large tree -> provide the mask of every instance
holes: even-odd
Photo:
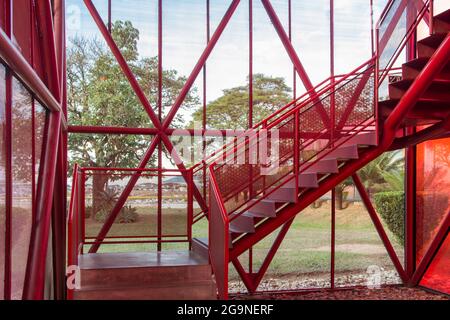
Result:
[[[115,58],[103,42],[98,39],[78,36],[70,40],[67,55],[67,75],[69,120],[71,125],[90,126],[153,127],[147,114],[121,69]],[[150,142],[151,138],[137,135],[94,135],[72,134],[69,138],[70,161],[84,166],[91,167],[136,167]],[[150,102],[156,113],[158,102],[158,57],[140,57],[138,50],[139,31],[128,21],[118,21],[113,24],[112,35],[116,43]],[[168,110],[175,100],[186,80],[174,70],[164,70],[162,75],[163,83],[162,100],[163,112]],[[198,103],[195,87],[184,101],[183,108],[194,108]],[[96,177],[94,184],[94,194],[104,191],[107,185],[108,178]],[[179,115],[173,122],[173,126],[181,126],[183,120]],[[153,158],[150,164],[155,163]]]
[[[248,128],[249,100],[249,85],[248,80],[246,85],[224,90],[222,96],[208,104],[207,109],[207,122],[208,128],[217,129],[229,129],[236,130]],[[253,119],[255,123],[265,118],[291,101],[292,97],[290,95],[291,90],[286,84],[284,78],[266,76],[262,74],[255,74],[253,77],[253,109],[254,117]],[[201,108],[194,113],[193,120],[201,123],[203,118],[203,109]]]

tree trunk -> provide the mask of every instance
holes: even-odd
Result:
[[[102,194],[106,189],[107,184],[108,180],[108,176],[103,174],[94,174],[93,177],[92,196],[93,200],[92,205],[92,217],[94,220],[96,213],[100,211],[104,204],[104,198]]]
[[[336,188],[336,206],[337,210],[343,210],[344,208],[343,203],[344,201],[343,196],[343,189],[341,188]]]

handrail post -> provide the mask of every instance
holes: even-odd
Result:
[[[375,32],[376,46],[375,62],[374,87],[374,96],[375,118],[375,126],[377,141],[377,145],[379,145],[380,141],[380,134],[379,111],[379,89],[380,65],[379,58],[380,60],[379,43],[379,28],[376,28]]]
[[[429,21],[429,32],[431,36],[434,32],[434,0],[430,0],[429,7],[429,12],[430,16]]]
[[[191,168],[188,172],[187,194],[187,217],[188,222],[187,225],[188,229],[187,231],[188,235],[189,247],[190,251],[192,248],[192,236],[193,214],[193,192],[192,190],[194,182],[193,175],[193,171]]]
[[[299,200],[298,195],[299,197],[299,180],[300,154],[300,147],[299,149],[300,141],[299,133],[300,131],[299,124],[300,118],[299,120],[300,114],[298,110],[294,115],[295,119],[294,120],[294,166],[295,184],[295,188],[296,202],[297,204]]]
[[[80,179],[81,181],[81,185],[79,186],[80,190],[81,202],[81,217],[79,222],[81,225],[81,237],[80,242],[83,243],[85,242],[85,233],[86,225],[85,227],[86,219],[86,174],[85,170],[81,167],[81,175]]]

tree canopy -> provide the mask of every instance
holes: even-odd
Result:
[[[208,128],[217,129],[229,129],[236,130],[248,128],[249,100],[249,80],[246,85],[224,90],[222,96],[208,104],[207,109],[207,122]],[[254,122],[258,122],[271,114],[291,101],[292,97],[290,95],[291,90],[286,84],[284,79],[279,77],[272,77],[261,74],[255,74],[253,77],[253,104]],[[193,115],[193,120],[197,122],[202,122],[203,116],[203,109],[199,108]]]
[[[113,55],[104,43],[94,38],[76,37],[71,39],[67,54],[67,73],[69,121],[71,125],[90,126],[153,127],[144,109]],[[85,166],[136,167],[151,138],[134,135],[93,135],[71,134],[69,140],[70,155],[71,160]],[[158,97],[158,57],[140,57],[138,49],[139,31],[128,21],[116,21],[112,28],[112,36],[154,109],[157,113]],[[186,80],[174,70],[164,70],[162,75],[163,79],[162,105],[163,109],[163,116],[172,105]],[[184,101],[183,108],[193,108],[199,103],[195,87]],[[184,123],[180,114],[173,122],[172,127],[179,127]]]

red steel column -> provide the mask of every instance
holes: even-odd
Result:
[[[356,187],[369,214],[380,237],[383,242],[390,257],[403,283],[407,283],[407,277],[405,272],[391,243],[377,214],[374,208],[363,184],[357,174],[354,174],[352,177]]]
[[[415,228],[416,206],[416,147],[413,146],[406,149],[406,165],[405,172],[406,170],[405,181],[406,206],[405,227],[405,270],[409,279],[411,278],[415,270]],[[407,134],[414,134],[415,129],[409,129]]]
[[[334,87],[335,79],[334,77],[335,73],[335,58],[334,17],[334,0],[330,0],[330,80],[332,85],[331,104],[330,108],[331,110],[330,128],[331,138],[331,146],[334,146],[335,126],[336,126],[335,109],[336,102],[335,101]],[[331,288],[334,289],[335,285],[335,231],[336,209],[336,190],[335,188],[332,189],[331,204],[331,247],[330,268],[331,266],[330,278]]]
[[[249,0],[249,73],[248,77],[249,85],[249,102],[248,127],[250,130],[253,126],[253,0]]]
[[[162,114],[163,78],[163,68],[162,64],[163,58],[163,51],[162,40],[163,42],[162,21],[163,18],[162,13],[162,0],[158,0],[158,112],[159,122],[162,123]],[[158,234],[157,252],[162,250],[162,198],[162,185],[163,181],[162,176],[162,167],[163,145],[161,139],[158,146],[158,192],[157,190],[158,197],[157,220],[157,236]],[[161,133],[157,134],[161,136]]]
[[[46,266],[48,244],[51,221],[52,200],[53,198],[56,169],[57,157],[61,127],[61,112],[54,112],[50,114],[48,128],[47,128],[42,170],[39,179],[38,185],[36,218],[33,224],[31,235],[29,254],[23,298],[27,300],[42,300],[44,297]]]
[[[11,278],[12,234],[11,230],[12,222],[12,74],[9,68],[5,68],[5,131],[5,151],[6,155],[5,164],[5,192],[5,259],[4,296],[5,300],[11,300]],[[5,0],[5,32],[9,39],[11,38],[13,25],[12,20],[12,0]]]

